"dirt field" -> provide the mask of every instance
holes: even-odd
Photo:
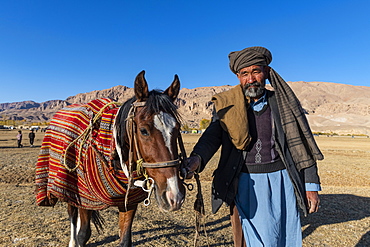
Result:
[[[320,212],[302,219],[303,241],[305,247],[314,246],[357,246],[370,246],[370,138],[330,137],[317,137],[317,141],[325,156],[325,160],[319,163],[319,169],[323,190],[321,194],[322,206]],[[33,191],[34,169],[42,139],[42,133],[36,132],[36,148],[31,148],[28,144],[28,131],[24,131],[24,148],[16,148],[16,131],[0,130],[0,240],[0,246],[67,246],[69,239],[69,222],[67,218],[66,205],[60,202],[53,208],[36,206]],[[170,213],[163,213],[159,211],[155,202],[148,207],[140,205],[133,226],[133,240],[135,246],[193,246],[194,230],[194,213],[192,209],[195,195],[195,191],[187,193],[186,201],[181,211]],[[210,181],[212,171],[216,165],[218,154],[213,159],[201,176],[206,207],[206,227],[208,238],[204,235],[200,235],[200,246],[207,246],[207,239],[210,246],[232,246],[232,239],[227,208],[223,207],[216,215],[211,214],[210,199]],[[117,212],[116,208],[110,208],[101,212],[107,224],[103,233],[99,234],[94,230],[88,246],[117,246],[118,240]],[[189,153],[199,136],[195,135],[185,135],[183,140]]]

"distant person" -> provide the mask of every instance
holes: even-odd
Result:
[[[29,134],[29,138],[30,146],[33,147],[34,147],[33,142],[34,144],[35,134],[33,129],[31,129]]]
[[[23,131],[19,130],[17,136],[16,135],[18,146],[18,148],[22,148],[23,147],[22,142],[22,132]]]
[[[196,171],[201,172],[211,158],[222,145],[221,154],[217,169],[213,172],[212,195],[212,210],[214,214],[224,202],[230,206],[231,221],[234,237],[234,246],[239,247],[243,246],[254,247],[297,247],[302,246],[302,236],[300,218],[298,207],[302,209],[305,215],[318,211],[320,202],[318,193],[321,189],[316,160],[320,160],[324,157],[317,146],[300,103],[287,83],[269,65],[272,59],[270,51],[262,47],[250,47],[239,51],[229,53],[230,70],[238,77],[239,84],[228,91],[217,94],[212,98],[215,109],[212,122],[200,138],[195,146],[187,163],[188,179]],[[275,91],[265,89],[267,78]]]

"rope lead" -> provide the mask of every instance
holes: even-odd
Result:
[[[121,105],[121,103],[113,102],[109,102],[99,110],[99,112],[92,118],[88,127],[74,140],[69,144],[65,150],[63,160],[63,164],[66,169],[70,172],[74,172],[80,166],[81,162],[81,157],[83,146],[86,142],[91,136],[91,132],[96,122],[101,119],[103,113],[106,108],[112,105]],[[71,168],[67,165],[67,155],[69,148],[73,146],[79,139],[83,139],[79,145],[78,150],[78,154],[77,163],[75,167]]]
[[[195,217],[196,217],[195,224],[195,226],[194,247],[198,246],[199,237],[201,229],[202,226],[203,228],[207,243],[207,246],[210,247],[209,243],[209,239],[207,233],[205,221],[205,213],[204,202],[202,193],[201,188],[201,184],[199,174],[195,171],[194,176],[194,177],[196,181],[198,191],[196,197],[196,199],[194,203]]]

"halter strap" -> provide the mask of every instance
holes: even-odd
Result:
[[[145,168],[158,168],[171,167],[176,166],[180,164],[180,159],[177,159],[175,160],[163,162],[148,163],[144,162],[143,161],[142,166]]]
[[[136,101],[131,104],[135,107],[141,107],[145,106],[146,102],[147,101],[142,101],[140,102]]]

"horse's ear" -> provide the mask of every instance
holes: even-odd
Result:
[[[174,80],[170,86],[166,89],[164,93],[168,95],[172,100],[173,102],[176,99],[179,93],[180,89],[180,81],[177,75],[175,75]]]
[[[145,71],[143,69],[137,76],[134,83],[134,89],[136,98],[138,102],[146,101],[149,95],[148,85],[146,80],[144,76],[145,75]]]

